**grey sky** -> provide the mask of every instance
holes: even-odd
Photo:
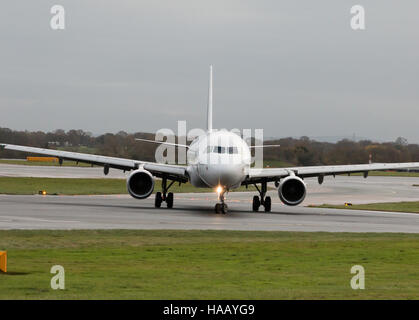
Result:
[[[266,136],[332,136],[351,135],[390,140],[402,135],[412,142],[419,142],[419,60],[419,1],[336,1],[219,1],[178,0],[174,1],[100,1],[96,0],[14,1],[3,2],[0,14],[0,127],[30,130],[81,129],[95,133],[124,131],[133,132],[140,131],[153,132],[164,127],[176,129],[177,120],[187,120],[188,128],[204,127],[207,98],[208,64],[214,64],[214,127],[263,128]],[[66,10],[66,31],[53,31],[50,27],[50,8],[55,4],[62,4]],[[364,5],[366,12],[366,31],[353,31],[350,27],[350,7],[356,4]]]

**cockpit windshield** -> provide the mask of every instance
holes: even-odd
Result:
[[[228,153],[231,154],[238,154],[238,150],[237,147],[228,147]]]
[[[238,148],[236,147],[232,147],[214,146],[207,146],[207,153],[215,153],[222,154],[226,153],[231,154],[238,154]]]

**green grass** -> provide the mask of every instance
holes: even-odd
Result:
[[[360,204],[352,205],[348,206],[342,205],[335,205],[325,204],[318,206],[309,206],[311,207],[330,208],[341,209],[364,210],[379,211],[402,212],[419,213],[419,202],[412,201],[414,202],[394,202],[382,203]]]
[[[53,162],[35,161],[28,161],[25,159],[19,160],[21,159],[10,159],[12,160],[6,159],[0,159],[0,164],[24,165],[33,166],[59,166],[61,165],[57,162]],[[62,167],[63,166],[69,166],[73,167],[74,166],[87,167],[91,167],[91,165],[90,164],[82,163],[78,163],[74,161],[63,161]]]
[[[388,171],[371,171],[367,174],[370,176],[385,176],[404,177],[419,177],[419,172],[406,172]],[[360,176],[364,174],[362,173],[355,173],[350,175],[358,175]]]
[[[117,230],[103,231],[97,230],[75,231],[0,231],[0,249],[8,250],[8,274],[0,274],[0,299],[320,299],[419,299],[419,234],[377,234],[270,232],[212,231],[126,231]],[[53,265],[62,265],[65,269],[65,290],[51,290],[50,285],[51,276],[50,270]],[[351,290],[351,267],[358,264],[365,268],[365,290]]]
[[[93,154],[97,154],[98,153],[98,149],[93,147],[81,146],[68,146],[66,147],[57,147],[57,150],[74,152],[81,153]]]
[[[287,167],[293,167],[297,166],[293,164],[285,161],[275,160],[264,160],[263,163],[264,163],[264,167],[278,168]]]
[[[111,194],[127,194],[126,184],[126,180],[122,179],[99,179],[61,178],[16,177],[0,177],[0,194],[25,195],[38,194],[39,191],[44,190],[49,194],[68,195],[88,195]],[[195,188],[190,183],[182,184],[174,183],[169,192],[179,193],[202,192],[213,192],[213,189],[203,188]],[[256,190],[252,185],[247,188],[241,187],[233,191],[254,191]],[[161,180],[156,180],[155,185],[154,192],[161,191]]]

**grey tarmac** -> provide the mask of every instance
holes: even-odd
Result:
[[[295,231],[358,232],[388,232],[419,233],[419,214],[381,212],[311,208],[305,207],[310,204],[320,204],[324,203],[341,204],[345,202],[358,203],[410,201],[419,201],[419,187],[412,186],[419,183],[419,178],[405,177],[370,177],[366,179],[359,176],[339,176],[335,178],[327,177],[322,185],[318,185],[317,179],[306,179],[308,190],[307,198],[301,206],[289,207],[282,204],[275,190],[268,192],[272,199],[272,213],[251,212],[251,202],[254,192],[230,192],[227,197],[229,212],[225,215],[214,213],[214,206],[217,201],[216,193],[203,193],[175,194],[174,208],[168,210],[163,203],[162,208],[154,209],[154,196],[144,200],[136,200],[127,195],[83,196],[22,196],[0,195],[0,229],[185,229]],[[99,168],[44,167],[48,177],[100,177]],[[26,174],[36,173],[36,167],[27,167]],[[4,169],[4,166],[0,166],[0,175]]]
[[[153,206],[154,196],[142,201],[136,200],[127,195],[95,196],[16,196],[0,195],[0,229],[172,229],[233,230],[300,231],[354,232],[386,232],[419,233],[419,214],[378,212],[310,208],[302,206],[292,207],[284,206],[275,200],[272,207],[273,212],[269,213],[259,212],[255,213],[250,210],[252,193],[230,193],[229,204],[229,211],[226,215],[214,213],[213,208],[217,198],[212,194],[178,194],[175,199],[175,208],[169,209],[164,207],[157,209]]]
[[[123,179],[130,173],[119,170],[110,169],[109,174],[105,176],[103,172],[103,168],[101,167],[61,166],[43,166],[0,164],[0,176],[9,177],[34,177],[57,178],[118,178]]]

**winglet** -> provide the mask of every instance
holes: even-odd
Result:
[[[210,65],[209,85],[208,98],[207,120],[207,131],[210,132],[212,131],[212,104],[213,100],[212,75],[212,65]]]

